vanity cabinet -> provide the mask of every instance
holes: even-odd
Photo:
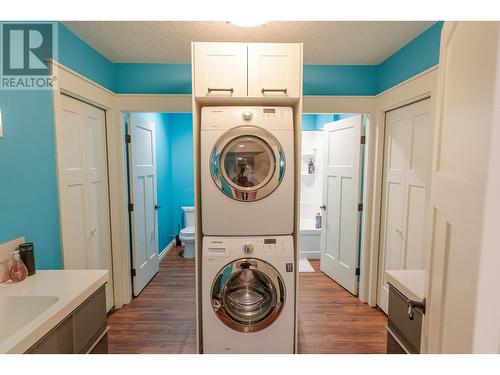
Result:
[[[411,320],[409,316],[408,303],[408,298],[401,293],[389,283],[388,323],[387,328],[387,354],[420,354],[422,324],[423,314],[422,310],[418,308],[413,309],[414,314]]]
[[[107,353],[107,327],[105,287],[103,286],[78,307],[68,316],[30,348],[25,352],[28,354],[73,354],[96,353]]]
[[[193,43],[194,61],[194,95],[198,98],[279,98],[299,98],[301,94],[302,45],[297,43],[197,43]]]

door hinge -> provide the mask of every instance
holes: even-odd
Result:
[[[363,144],[365,144],[366,140],[366,136],[364,135],[362,135],[360,139],[360,143]]]
[[[125,143],[131,143],[131,136],[130,134],[126,134],[125,137]]]
[[[355,274],[356,276],[360,276],[360,268],[359,267],[355,269]]]
[[[363,210],[363,203],[358,203],[358,212],[364,211]]]
[[[131,276],[134,277],[136,276],[136,271],[133,267],[131,270]]]
[[[129,203],[128,206],[128,210],[129,212],[133,212],[134,210],[134,205],[133,203]]]

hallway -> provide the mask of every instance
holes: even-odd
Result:
[[[138,297],[125,307],[112,313],[108,318],[110,329],[108,335],[109,353],[196,353],[195,326],[195,297],[194,260],[187,260],[177,256],[182,248],[176,247],[170,251],[160,265],[160,271]],[[381,311],[367,306],[319,271],[319,260],[311,260],[315,273],[299,273],[299,353],[309,354],[316,353],[344,354],[349,353],[385,353],[386,337],[385,327],[387,319]]]

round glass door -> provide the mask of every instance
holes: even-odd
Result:
[[[242,201],[255,201],[261,199],[270,194],[278,187],[284,175],[285,163],[283,150],[277,140],[268,132],[262,129],[250,126],[243,126],[230,130],[220,138],[212,150],[210,170],[214,181],[222,192],[231,198]]]
[[[285,294],[283,281],[276,270],[266,262],[254,259],[241,259],[228,265],[217,275],[212,288],[212,306],[219,319],[230,328],[242,332],[256,332],[269,326],[279,315],[284,305],[284,298]]]

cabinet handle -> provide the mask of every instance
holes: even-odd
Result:
[[[287,88],[281,89],[268,89],[262,88],[261,91],[262,94],[265,94],[267,92],[284,92],[282,93],[287,94]]]
[[[423,302],[415,301],[409,299],[407,300],[408,312],[408,316],[409,320],[414,320],[414,309],[418,308],[419,309],[421,310],[424,315],[425,313],[426,302],[424,298]]]
[[[215,92],[225,92],[227,91],[233,94],[234,90],[233,88],[208,88],[208,93]]]

